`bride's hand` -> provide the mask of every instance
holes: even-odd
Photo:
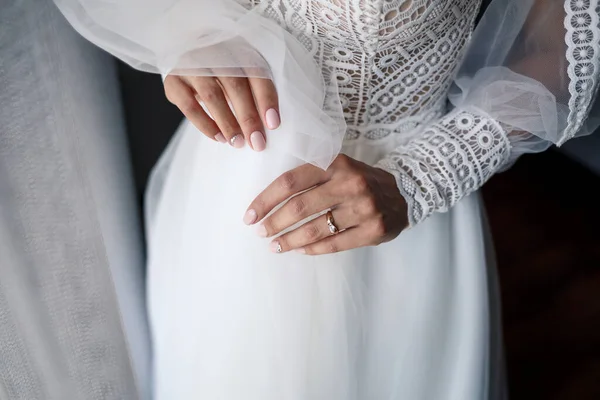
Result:
[[[254,200],[248,209],[244,218],[246,224],[251,225],[265,218],[259,227],[257,233],[264,237],[271,237],[276,235],[309,217],[327,210],[332,209],[333,224],[340,231],[336,234],[330,231],[327,215],[323,215],[301,226],[274,239],[271,243],[271,251],[279,253],[295,250],[303,254],[315,255],[339,252],[359,247],[377,245],[391,240],[398,236],[408,225],[406,204],[392,175],[381,169],[375,168],[344,155],[339,155],[328,170],[324,171],[312,165],[307,164],[287,172],[279,177]],[[266,218],[273,209],[291,196],[295,196],[278,210]]]
[[[197,77],[168,75],[164,82],[166,96],[170,102],[177,106],[189,121],[208,137],[222,143],[228,143],[234,147],[239,148],[243,147],[246,141],[255,151],[263,151],[266,146],[265,126],[272,130],[278,128],[280,123],[277,94],[272,80],[257,78],[215,77]],[[200,101],[204,103],[211,116],[206,113],[200,105]],[[228,100],[232,105],[235,115],[228,104]]]

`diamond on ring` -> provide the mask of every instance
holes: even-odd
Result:
[[[332,235],[339,233],[339,229],[335,223],[333,216],[331,211],[328,211],[326,215],[326,219],[329,230]]]

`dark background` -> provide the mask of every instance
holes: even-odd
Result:
[[[510,171],[497,175],[485,187],[483,192],[495,241],[503,300],[504,328],[509,386],[512,400],[600,400],[600,220],[599,203],[600,177],[559,152],[552,150],[543,154],[523,157]],[[140,202],[149,172],[181,120],[180,112],[167,102],[162,93],[162,84],[158,76],[140,73],[120,64],[120,75],[136,181]],[[582,151],[591,151],[583,143]]]

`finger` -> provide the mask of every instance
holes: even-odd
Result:
[[[304,248],[309,245],[334,235],[327,222],[327,216],[323,215],[275,239],[271,244],[272,251],[277,252],[287,252],[295,249]],[[340,232],[356,226],[360,221],[356,218],[356,214],[343,206],[332,211],[334,217],[335,225]]]
[[[336,207],[340,201],[335,195],[330,183],[325,183],[292,198],[271,215],[265,218],[261,225],[264,229],[261,228],[263,236],[269,237],[274,236],[300,222],[323,211]]]
[[[231,140],[235,137],[242,134],[242,131],[235,116],[232,111],[228,103],[222,87],[215,77],[194,77],[189,79],[190,84],[194,87],[199,97],[205,105],[218,127],[222,134],[222,138],[221,142],[227,142],[236,147],[243,147],[244,140]]]
[[[280,117],[278,99],[278,95],[274,84],[271,79],[255,78],[249,78],[249,82],[253,93],[259,113],[262,117],[264,125],[269,129],[273,130],[278,128],[280,125]]]
[[[168,76],[165,80],[165,93],[168,100],[179,108],[186,118],[201,132],[213,140],[217,140],[215,137],[220,133],[219,128],[215,122],[207,115],[200,105],[195,97],[195,90],[177,76]]]
[[[362,247],[368,246],[369,242],[365,238],[364,234],[360,225],[359,226],[348,229],[336,235],[330,236],[326,238],[298,249],[296,251],[303,254],[312,255],[320,255],[336,253]]]
[[[251,225],[265,218],[275,207],[294,195],[326,181],[329,175],[324,171],[310,164],[305,164],[283,174],[276,179],[262,192],[255,198],[248,208],[244,217],[244,221],[247,225]],[[258,232],[263,236],[266,234]]]
[[[251,89],[249,82],[246,78],[242,78],[225,77],[219,79],[225,90],[232,104],[238,122],[242,130],[245,139],[255,151],[263,151],[266,147],[266,139],[264,134],[264,130]]]

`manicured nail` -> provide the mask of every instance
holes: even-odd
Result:
[[[222,133],[218,133],[214,138],[220,143],[227,143],[227,141],[225,137]]]
[[[258,152],[259,152],[263,151],[266,147],[266,142],[264,136],[261,132],[257,131],[251,134],[250,139],[251,142],[254,150]]]
[[[260,237],[266,238],[268,235],[267,231],[264,225],[259,225],[256,231],[256,234]]]
[[[266,113],[266,118],[267,127],[272,130],[277,129],[280,125],[280,117],[278,113],[275,109],[271,108]]]
[[[256,222],[257,216],[257,214],[255,210],[251,209],[247,211],[244,216],[243,221],[246,225],[250,225]]]
[[[239,149],[243,147],[244,145],[244,139],[242,135],[240,134],[239,134],[230,139],[230,144],[235,148]]]
[[[271,252],[276,253],[280,253],[282,252],[282,248],[280,243],[277,241],[273,241],[272,243],[271,241],[270,248]]]
[[[294,251],[300,254],[306,254],[306,250],[303,248],[298,248],[300,249],[295,249]]]

